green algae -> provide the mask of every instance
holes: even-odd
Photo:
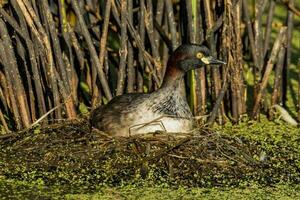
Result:
[[[248,199],[277,199],[292,200],[300,198],[300,185],[279,184],[272,186],[266,186],[258,185],[254,183],[242,185],[238,187],[223,187],[201,188],[179,187],[175,187],[163,185],[145,185],[141,186],[131,185],[126,185],[118,187],[100,186],[95,190],[88,192],[87,193],[86,188],[84,192],[78,188],[77,190],[72,189],[65,186],[47,186],[41,181],[32,182],[30,183],[22,181],[10,180],[0,178],[0,199],[52,199],[85,200],[92,199],[96,200],[99,199],[103,200],[124,199],[143,199],[147,200],[166,199],[201,199],[205,200],[224,199],[241,199],[239,200]]]
[[[251,199],[295,199],[299,198],[300,156],[300,133],[299,128],[293,127],[281,122],[274,123],[261,116],[260,122],[248,120],[235,126],[229,123],[221,127],[216,126],[213,130],[221,140],[230,144],[242,143],[245,148],[251,147],[252,152],[243,155],[251,155],[254,163],[264,163],[256,168],[247,168],[243,171],[243,165],[238,166],[239,162],[232,160],[225,165],[204,167],[202,171],[194,171],[189,177],[182,173],[170,178],[170,169],[163,168],[165,160],[147,161],[141,168],[127,170],[127,168],[142,158],[139,156],[123,155],[119,152],[108,152],[106,161],[102,165],[98,162],[88,162],[81,157],[73,156],[77,153],[72,149],[59,157],[64,159],[58,161],[64,165],[47,165],[50,163],[54,164],[56,158],[48,152],[48,154],[43,154],[49,162],[42,166],[27,162],[22,158],[20,152],[11,150],[14,145],[2,146],[0,157],[0,192],[2,199],[20,198],[41,197],[45,199],[49,198],[86,199],[149,199],[159,198],[168,199],[191,199],[195,198],[208,199]],[[40,142],[45,134],[41,128],[39,135],[34,133],[34,143]],[[180,167],[183,171],[188,169],[196,161],[191,156],[190,161]],[[57,153],[61,148],[70,149],[72,143],[56,146]],[[27,157],[39,156],[38,152],[28,152]],[[133,149],[137,147],[132,143],[128,143],[127,149]],[[95,158],[91,152],[85,152],[85,157]],[[118,146],[120,141],[114,139],[111,143]],[[11,160],[3,159],[9,154]],[[50,136],[45,139],[50,143]],[[87,148],[90,144],[82,144]],[[75,148],[81,148],[77,143]],[[234,169],[232,172],[226,168]],[[27,138],[25,142],[31,142]]]

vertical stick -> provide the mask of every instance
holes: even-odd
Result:
[[[270,58],[268,61],[265,72],[261,81],[260,84],[259,90],[257,95],[255,101],[252,113],[252,117],[255,118],[257,117],[258,112],[260,103],[262,96],[263,93],[267,85],[267,82],[270,74],[272,70],[278,54],[281,47],[284,43],[286,40],[286,27],[282,27],[280,30],[280,32],[273,46]]]
[[[264,9],[266,5],[267,0],[258,0],[260,1],[255,1],[255,16],[254,25],[254,29],[255,55],[257,59],[258,63],[259,75],[261,74],[263,66],[263,48],[262,43],[263,45],[262,28],[262,17]]]
[[[210,44],[210,48],[212,56],[217,57],[216,46],[214,35],[213,28],[214,23],[213,19],[213,15],[214,16],[212,12],[210,3],[212,3],[208,0],[204,0],[204,6],[206,19],[206,23],[208,30],[208,32],[206,36],[207,37]],[[219,69],[216,67],[211,67],[212,74],[213,80],[214,93],[213,97],[215,101],[217,97],[221,88],[220,76]],[[219,112],[219,121],[223,120],[221,118],[224,114],[224,108],[223,104],[221,104]]]
[[[139,6],[140,4],[139,21],[139,33],[141,40],[142,45],[144,46],[145,38],[145,20],[144,22],[145,16],[145,2],[144,0],[140,0]],[[144,86],[143,76],[141,72],[139,71],[137,71],[137,91],[139,92],[143,92],[143,84]],[[138,59],[140,67],[140,68],[144,70],[145,68],[145,63],[143,57],[143,53],[144,53],[140,48],[138,51]]]
[[[134,87],[136,80],[135,81],[136,73],[136,68],[134,65],[133,49],[132,45],[130,41],[128,41],[127,44],[128,49],[127,66],[127,93],[131,93],[134,92]],[[130,23],[134,24],[133,23],[133,2],[132,0],[128,0],[128,16]]]
[[[163,25],[162,24],[163,15],[164,13],[163,14],[164,9],[165,1],[161,0],[162,1],[157,1],[156,14],[155,18],[157,23],[158,23],[159,26]],[[159,35],[157,31],[155,31],[154,34],[154,39],[157,47],[159,47]]]
[[[288,73],[289,67],[291,60],[292,43],[292,39],[293,35],[292,36],[293,30],[293,20],[294,16],[293,12],[289,10],[288,12],[286,24],[287,24],[287,45],[285,58],[283,70],[283,75],[282,88],[283,86],[282,95],[283,105],[286,105],[287,97],[287,90],[289,82],[288,83],[289,78],[289,74]],[[294,6],[294,0],[289,0],[289,4],[290,6]]]
[[[154,29],[153,22],[153,9],[152,0],[147,0],[147,6],[145,19],[145,23],[147,32],[150,42],[152,53],[154,60],[154,64],[156,68],[157,75],[160,79],[161,81],[159,82],[162,82],[161,78],[161,74],[162,68],[159,53],[158,48],[155,41]]]
[[[120,57],[120,61],[118,75],[117,87],[116,94],[117,96],[123,94],[125,85],[125,72],[126,68],[127,52],[127,15],[127,0],[122,0],[121,3],[121,44],[121,48],[119,53]]]
[[[105,6],[104,20],[102,28],[102,33],[100,41],[100,48],[99,59],[99,63],[98,74],[100,69],[101,74],[103,73],[102,77],[103,76],[105,76],[103,71],[104,65],[104,60],[106,52],[106,46],[108,35],[108,31],[109,21],[110,17],[112,0],[107,0]],[[96,105],[99,93],[94,89],[98,88],[96,86],[96,74],[92,74],[92,78],[93,90],[92,103],[92,107]],[[109,95],[107,90],[106,98],[107,97],[109,97],[107,95]],[[110,98],[107,99],[110,100],[111,96],[111,94],[110,93]],[[108,87],[108,83],[107,82],[107,86],[104,87]],[[107,81],[105,77],[106,83]]]
[[[5,94],[9,97],[7,98],[8,104],[8,106],[11,107],[15,122],[16,126],[16,129],[20,129],[22,127],[22,123],[20,114],[17,104],[18,106],[17,100],[15,96],[14,89],[10,73],[9,69],[6,67],[4,69],[5,78],[6,77],[10,77],[7,79],[7,88],[8,94]],[[3,66],[10,66],[7,60],[6,53],[3,51],[1,51],[0,54],[1,64],[2,62]],[[6,47],[4,46],[2,41],[0,39],[0,49],[6,49]]]
[[[282,71],[284,62],[285,48],[282,46],[280,49],[278,57],[278,61],[277,61],[275,73],[274,88],[272,96],[271,105],[271,107],[278,103],[281,92],[282,80]]]
[[[12,43],[8,34],[4,21],[0,18],[0,36],[2,40],[4,48],[1,50],[4,50],[6,54],[7,60],[7,64],[9,64],[5,67],[9,67],[8,71],[10,76],[6,76],[11,79],[13,88],[14,94],[16,98],[17,104],[23,125],[23,127],[29,127],[30,123],[32,122],[31,120],[28,103],[24,88],[22,82],[18,68],[16,58],[14,52],[12,48]]]
[[[203,99],[202,96],[202,90],[203,88],[201,83],[201,79],[202,71],[204,71],[204,68],[193,70],[188,74],[190,86],[190,105],[194,115],[197,115],[204,114],[203,104],[201,100]],[[188,42],[196,43],[200,43],[200,37],[199,33],[200,29],[199,24],[200,24],[200,20],[198,16],[200,16],[198,1],[196,0],[186,0],[186,10],[188,22],[188,38],[191,40]],[[205,86],[204,88],[204,93],[205,91]]]
[[[169,26],[171,34],[171,39],[173,47],[173,50],[177,48],[179,44],[178,41],[177,36],[176,25],[174,17],[173,6],[171,0],[166,0],[166,8],[168,19]]]
[[[42,66],[46,66],[46,77],[49,79],[51,91],[53,92],[53,96],[54,106],[56,106],[60,104],[60,97],[54,71],[54,67],[52,51],[49,38],[46,33],[46,32],[39,19],[39,18],[28,1],[29,0],[16,0],[17,3],[25,18],[28,25],[33,33],[36,42],[41,44],[45,49],[45,50],[41,52],[40,57],[42,61],[43,62],[47,62]],[[56,109],[58,110],[55,110],[55,116],[60,119],[62,114],[60,109]]]
[[[264,52],[263,56],[265,59],[266,54],[269,49],[269,45],[271,34],[272,24],[273,18],[275,7],[275,1],[273,0],[270,1],[269,11],[267,19],[267,23],[265,33],[265,38],[264,47],[263,54]]]
[[[246,23],[247,29],[248,34],[249,38],[251,52],[254,64],[254,69],[257,68],[258,68],[258,60],[256,56],[255,47],[254,36],[254,32],[252,26],[252,25],[249,14],[248,8],[248,4],[247,0],[243,0],[243,11]]]
[[[298,117],[298,122],[300,122],[300,69],[298,72],[298,116],[297,119]],[[300,66],[300,58],[298,58],[298,64],[297,65],[299,70]]]
[[[77,114],[76,113],[75,104],[73,100],[75,98],[68,98],[71,93],[70,85],[71,83],[70,78],[66,70],[69,67],[66,67],[66,63],[63,62],[62,53],[59,42],[58,37],[56,32],[56,28],[53,20],[52,17],[48,3],[49,2],[43,1],[42,0],[41,4],[43,8],[44,9],[42,9],[45,14],[46,18],[46,23],[48,24],[49,28],[50,35],[52,43],[53,50],[55,58],[56,64],[58,66],[59,72],[59,77],[62,81],[61,82],[60,92],[62,95],[65,102],[67,114],[69,118],[75,118]]]
[[[79,8],[78,3],[77,1],[71,1],[72,6],[75,12],[82,31],[84,37],[87,43],[88,48],[92,58],[92,64],[96,66],[100,81],[105,95],[108,100],[112,99],[110,88],[109,88],[107,79],[103,71],[103,64],[101,65],[98,58],[95,48],[92,41],[85,23],[81,12]],[[108,0],[106,4],[110,6],[112,0]],[[110,10],[109,8],[107,12],[111,11]]]

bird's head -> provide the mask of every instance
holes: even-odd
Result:
[[[184,72],[186,72],[190,70],[202,67],[206,65],[225,64],[227,63],[212,57],[209,50],[206,46],[202,45],[192,44],[185,44],[180,46],[174,51],[174,52],[169,61],[169,65],[171,65],[175,66]]]
[[[174,81],[179,80],[182,78],[185,73],[191,70],[195,69],[200,68],[206,65],[211,65],[226,64],[226,63],[222,61],[212,57],[209,50],[206,46],[202,45],[192,44],[185,44],[180,46],[175,50],[171,56],[168,61],[166,72],[162,86],[166,86],[174,83]]]

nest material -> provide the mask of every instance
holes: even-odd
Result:
[[[292,149],[277,147],[267,150],[259,143],[243,138],[239,138],[221,134],[204,128],[189,134],[151,134],[114,138],[99,131],[90,129],[88,123],[82,121],[49,126],[41,129],[36,128],[25,133],[13,134],[1,137],[0,142],[1,147],[0,156],[0,176],[14,178],[35,180],[41,178],[48,184],[100,184],[104,183],[118,185],[127,182],[135,182],[141,180],[148,180],[155,183],[161,182],[179,185],[192,186],[235,185],[247,181],[256,181],[269,184],[280,181],[299,182],[300,172],[297,160],[291,160],[289,154]]]

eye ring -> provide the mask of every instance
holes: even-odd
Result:
[[[196,54],[196,56],[199,60],[200,59],[204,57],[203,53],[199,52]]]

